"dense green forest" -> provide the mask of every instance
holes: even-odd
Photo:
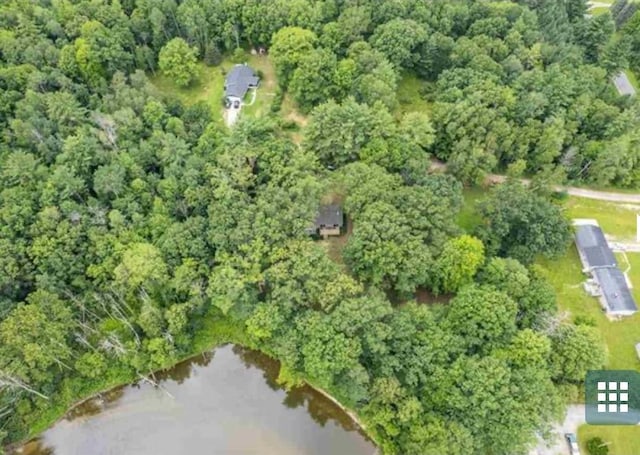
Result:
[[[587,18],[584,0],[463,1],[376,0],[7,0],[0,5],[0,390],[0,440],[13,443],[41,430],[75,401],[107,386],[134,380],[220,341],[242,342],[281,360],[280,381],[293,385],[305,380],[326,390],[357,412],[384,454],[469,455],[521,454],[558,417],[589,369],[602,367],[607,355],[596,330],[587,324],[574,325],[557,316],[555,295],[534,258],[563,254],[571,238],[569,222],[544,187],[568,179],[597,184],[636,187],[640,184],[640,103],[617,95],[609,78],[627,65],[638,66],[640,12],[618,24],[619,13]],[[225,55],[264,45],[276,69],[279,87],[269,117],[243,118],[231,130],[214,121],[209,104],[186,105],[157,90],[147,78],[160,70],[182,85],[190,85],[197,58],[213,66]],[[462,183],[480,182],[492,170],[534,177],[533,192],[514,180],[494,189],[476,214],[483,222],[475,232],[465,232],[455,223],[462,204]],[[324,246],[304,233],[325,200],[340,201],[354,228],[339,258],[331,257]],[[424,94],[433,112],[396,114],[398,78],[407,71],[426,81]],[[296,142],[277,113],[286,92],[310,119]],[[417,289],[448,298],[447,304],[416,304]],[[450,175],[428,173],[432,156],[449,163]]]

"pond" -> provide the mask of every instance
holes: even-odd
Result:
[[[200,454],[322,455],[329,454],[373,455],[377,449],[340,408],[324,396],[307,386],[286,391],[276,384],[279,363],[264,355],[238,346],[228,345],[181,363],[167,372],[155,375],[160,387],[145,383],[122,387],[80,405],[36,440],[26,445],[18,453],[29,455],[155,455]]]

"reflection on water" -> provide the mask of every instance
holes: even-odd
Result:
[[[20,453],[27,455],[146,455],[207,454],[321,455],[328,454],[371,455],[376,451],[374,447],[340,408],[307,385],[286,393],[276,382],[279,366],[277,362],[260,353],[235,346],[226,346],[181,363],[170,370],[155,375],[162,387],[155,388],[146,383],[122,387],[89,400],[68,413],[67,417],[45,432],[40,439],[25,446]]]

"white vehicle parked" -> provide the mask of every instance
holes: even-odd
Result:
[[[565,439],[566,439],[569,446],[570,452],[571,455],[580,455],[580,452],[578,442],[575,433],[566,433],[565,435]]]

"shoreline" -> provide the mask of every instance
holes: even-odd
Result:
[[[137,378],[139,379],[110,386],[100,390],[84,398],[77,400],[66,409],[63,414],[49,424],[47,428],[37,434],[23,440],[12,443],[3,448],[9,455],[22,453],[22,449],[28,444],[37,440],[41,435],[64,419],[75,409],[93,400],[120,388],[131,386],[138,383],[143,380],[142,376]],[[311,388],[340,408],[352,421],[372,442],[376,448],[375,455],[380,454],[378,445],[373,437],[368,432],[365,425],[361,421],[356,412],[348,408],[340,402],[328,392],[306,380],[302,382]],[[180,359],[167,368],[155,371],[152,374],[158,373],[170,370],[179,364],[201,355],[211,352],[218,348],[228,345],[236,345],[241,347],[259,352],[275,360],[280,363],[278,359],[263,351],[240,343],[235,343],[230,341],[218,344],[204,351],[198,353],[192,354]]]
[[[361,421],[355,412],[344,405],[326,391],[323,389],[310,383],[311,382],[304,381],[304,385],[305,384],[314,390],[322,395],[341,409],[361,430],[367,434],[367,436],[373,440],[367,432],[366,427]]]
[[[361,421],[356,412],[347,407],[340,402],[334,397],[322,388],[318,387],[307,381],[304,381],[304,385],[305,384],[314,390],[322,395],[341,409],[359,428],[366,436],[372,442],[376,449],[373,455],[382,455],[382,453],[377,442],[371,433],[369,433],[365,424]]]

